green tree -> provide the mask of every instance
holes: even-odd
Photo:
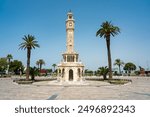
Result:
[[[108,79],[107,78],[107,74],[109,73],[109,68],[108,70],[107,66],[103,67],[100,67],[98,70],[99,74],[103,76],[104,80]]]
[[[52,69],[46,69],[49,74],[53,73],[52,72]]]
[[[85,69],[85,75],[88,76],[93,76],[93,73],[95,73],[91,70]]]
[[[31,50],[37,48],[35,47],[40,47],[38,43],[39,42],[35,40],[37,39],[33,36],[28,34],[26,37],[26,34],[23,38],[22,37],[23,41],[19,46],[19,49],[25,49],[23,50],[27,49],[27,63],[26,76],[26,80],[29,80],[29,75],[30,71],[29,67],[30,69],[30,62],[31,54]]]
[[[110,37],[113,36],[113,37],[119,33],[120,31],[119,27],[115,26],[112,25],[111,22],[105,21],[107,22],[103,22],[100,28],[96,33],[96,36],[104,37],[104,39],[106,39],[107,51],[108,57],[108,61],[109,73],[109,77],[111,80],[112,76],[112,67],[111,56],[110,41]]]
[[[130,75],[131,71],[136,70],[136,65],[130,62],[129,62],[125,64],[124,69],[126,72],[127,70]]]
[[[8,63],[7,62],[7,58],[0,58],[0,72],[3,72],[4,73],[7,68]]]
[[[9,70],[11,59],[13,59],[13,56],[10,54],[7,55],[8,65],[8,73],[9,75]]]
[[[20,74],[20,72],[23,72],[24,68],[24,67],[21,61],[17,60],[13,60],[15,61],[10,62],[10,70],[14,72],[16,73],[14,74]]]
[[[121,66],[125,65],[124,64],[124,62],[119,59],[116,59],[114,63],[114,65],[117,65],[119,69],[119,74],[121,74]]]
[[[55,71],[55,67],[58,65],[54,64],[52,65],[54,69],[54,73]]]

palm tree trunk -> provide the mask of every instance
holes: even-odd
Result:
[[[30,65],[30,62],[31,50],[30,48],[27,48],[27,63],[26,76],[26,80],[29,80],[29,74],[30,70],[29,72]]]
[[[119,72],[121,76],[121,69],[119,64]]]
[[[107,48],[108,60],[109,74],[109,79],[112,79],[112,67],[111,56],[110,43],[110,37],[109,35],[106,39]]]
[[[38,65],[38,71],[39,69],[39,63]]]
[[[107,75],[103,75],[104,80],[108,79],[107,78]]]
[[[40,66],[39,64],[40,68],[39,73],[41,77],[41,73],[42,65],[40,62]]]
[[[54,68],[54,73],[55,71],[55,66]]]
[[[40,64],[40,72],[42,68],[42,64]]]

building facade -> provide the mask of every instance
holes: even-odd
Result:
[[[82,81],[83,73],[84,69],[84,65],[79,61],[79,54],[74,51],[74,34],[75,20],[74,20],[72,12],[70,12],[72,11],[68,12],[67,16],[66,25],[66,52],[62,53],[63,59],[59,65],[58,63],[58,80],[61,81]]]

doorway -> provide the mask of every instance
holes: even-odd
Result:
[[[69,71],[69,81],[73,81],[73,70],[71,68]]]

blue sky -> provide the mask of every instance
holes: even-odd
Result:
[[[75,21],[75,49],[80,55],[80,59],[85,65],[86,69],[96,70],[99,66],[107,66],[107,52],[105,40],[101,38],[95,36],[97,31],[102,23],[107,20],[120,27],[121,33],[115,37],[111,38],[111,43],[112,63],[115,59],[119,58],[125,62],[131,62],[135,63],[138,67],[139,65],[146,68],[150,68],[150,15],[150,0],[0,0],[0,57],[4,57],[8,54],[12,54],[14,59],[21,60],[26,66],[26,51],[20,50],[18,46],[22,41],[22,37],[25,35],[30,34],[34,35],[38,41],[41,47],[36,49],[32,51],[31,66],[35,66],[35,62],[39,59],[43,59],[46,63],[45,68],[51,68],[53,63],[59,63],[62,58],[62,54],[66,49],[66,38],[65,21],[67,17],[67,12],[71,9],[74,15]]]

